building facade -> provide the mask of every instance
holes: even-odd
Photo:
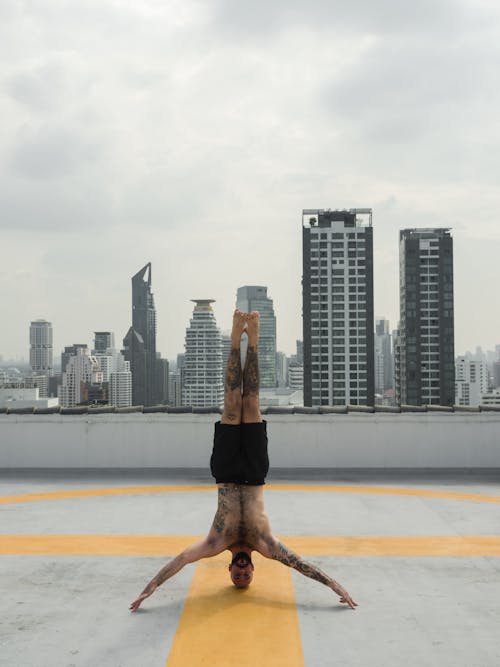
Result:
[[[393,357],[389,321],[383,318],[376,318],[375,322],[374,353],[375,383],[375,393],[382,395],[386,391],[394,388],[394,374]]]
[[[62,385],[59,389],[60,404],[65,407],[74,407],[80,404],[88,401],[88,391],[90,386],[95,385],[102,385],[103,380],[103,376],[96,358],[90,355],[87,347],[78,347],[75,354],[69,358],[62,380]]]
[[[267,286],[241,286],[237,291],[236,307],[245,312],[258,311],[260,315],[260,324],[258,349],[260,384],[261,388],[275,388],[277,384],[276,359],[276,319],[272,300],[267,294]],[[243,357],[246,351],[242,349]]]
[[[114,333],[108,331],[104,332],[102,331],[100,332],[94,332],[94,347],[93,354],[105,354],[108,349],[115,349]]]
[[[454,315],[453,276],[453,241],[449,228],[419,228],[400,230],[400,321],[398,329],[399,335],[398,383],[396,387],[396,402],[400,404],[419,405],[433,404],[444,405],[453,405],[455,400]]]
[[[218,328],[212,306],[215,300],[205,299],[196,299],[192,317],[189,326],[186,331],[182,394],[183,405],[198,407],[220,406],[223,402],[223,394],[222,341],[220,329]]]
[[[53,329],[51,323],[43,319],[38,319],[30,323],[29,340],[30,338],[30,364],[34,374],[38,374],[45,375],[49,377],[53,375]]]
[[[125,359],[129,361],[132,374],[132,392],[134,405],[152,406],[160,402],[160,394],[158,386],[158,377],[156,345],[156,312],[153,295],[151,288],[152,279],[151,274],[151,263],[147,263],[137,274],[132,277],[132,324],[123,341]]]
[[[482,404],[483,399],[483,395],[487,394],[490,388],[488,366],[486,361],[474,359],[467,355],[457,357],[455,365],[455,404],[463,406],[472,406],[476,407]]]
[[[374,341],[373,318],[373,237],[371,209],[330,210],[308,209],[302,211],[303,245],[303,320],[304,406],[374,405]]]

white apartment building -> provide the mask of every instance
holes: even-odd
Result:
[[[99,365],[99,368],[102,373],[103,382],[109,383],[109,405],[117,407],[128,407],[132,405],[132,374],[130,370],[130,362],[125,360],[121,352],[113,348],[109,348],[104,352],[97,352],[94,356]]]
[[[489,371],[486,361],[473,359],[467,355],[457,357],[455,365],[455,404],[466,406],[480,406],[483,402],[483,395],[488,394],[489,384]]]
[[[481,400],[481,405],[500,406],[500,389],[494,389],[482,395]]]
[[[329,210],[307,209],[302,212],[303,242],[303,308],[304,406],[353,405],[374,405],[373,260],[372,209]]]
[[[302,365],[296,364],[290,364],[288,367],[288,380],[287,385],[290,389],[297,390],[303,390],[304,382],[304,369]]]
[[[88,383],[92,384],[103,382],[103,375],[99,368],[99,364],[96,358],[90,355],[88,348],[76,348],[76,354],[70,357],[67,363],[66,370],[63,374],[62,385],[59,389],[59,396],[61,405],[65,407],[73,407],[79,404],[82,399],[82,390],[84,385]]]
[[[189,326],[186,330],[185,347],[184,373],[182,390],[183,404],[187,406],[205,407],[222,405],[223,398],[222,337],[211,305],[215,301],[208,299],[196,299],[192,317]]]
[[[51,323],[43,319],[38,319],[30,323],[29,337],[30,341],[30,364],[34,374],[53,376],[53,331]]]

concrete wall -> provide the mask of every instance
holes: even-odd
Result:
[[[288,415],[268,415],[271,465],[275,467],[410,468],[439,468],[500,467],[500,413],[407,413],[403,414]],[[170,414],[76,415],[0,415],[0,468],[146,468],[208,467],[215,415]]]

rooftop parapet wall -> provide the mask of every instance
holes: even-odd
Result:
[[[500,468],[500,411],[477,412],[459,411],[395,412],[332,411],[322,414],[309,414],[303,409],[290,415],[270,410],[267,414],[271,467],[283,468]],[[77,414],[0,414],[0,468],[208,468],[213,432],[213,424],[219,415],[193,412],[168,413],[147,411],[115,414],[109,412]]]

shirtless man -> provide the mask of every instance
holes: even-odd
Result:
[[[259,403],[259,377],[257,348],[259,332],[259,312],[246,313],[236,310],[234,314],[230,353],[226,370],[224,410],[220,421],[215,424],[214,446],[211,461],[211,471],[216,480],[218,488],[218,508],[208,535],[202,540],[189,547],[164,566],[130,606],[130,611],[136,611],[144,600],[152,594],[160,585],[180,571],[186,564],[217,555],[227,549],[233,556],[228,570],[232,581],[237,588],[247,587],[253,579],[254,567],[251,558],[252,550],[267,558],[274,559],[327,586],[340,596],[340,601],[353,609],[357,606],[345,589],[314,565],[305,561],[273,536],[264,508],[263,487],[269,466],[267,451],[266,422],[262,420]],[[241,369],[240,344],[243,333],[248,334],[248,345],[244,370]]]

